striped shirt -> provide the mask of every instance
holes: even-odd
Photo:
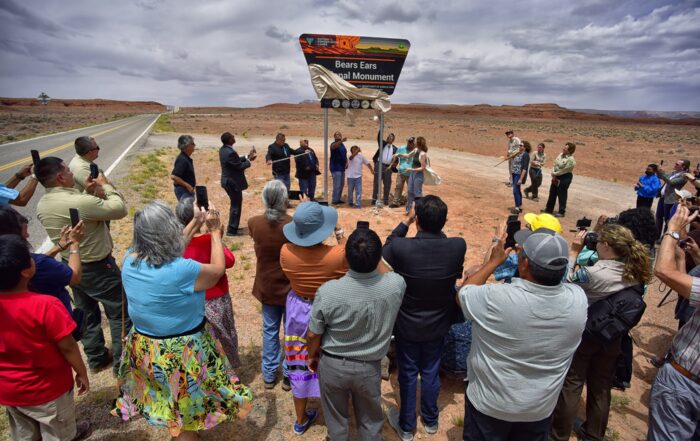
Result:
[[[393,272],[381,274],[376,270],[370,273],[360,273],[350,270],[344,277],[326,282],[318,290],[312,307],[309,328],[311,332],[322,336],[322,350],[330,354],[365,361],[377,361],[383,358],[388,351],[395,320],[402,302],[406,284],[401,276]]]
[[[693,375],[697,377],[700,376],[700,278],[693,277],[692,282],[692,286],[689,298],[690,306],[696,308],[694,313],[690,319],[677,333],[673,339],[671,351],[674,360]]]

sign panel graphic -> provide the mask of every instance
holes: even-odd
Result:
[[[299,39],[302,50],[308,64],[318,64],[330,70],[357,87],[362,87],[382,90],[389,95],[393,93],[410,47],[410,41],[403,39],[395,39],[368,37],[318,34],[302,34]]]

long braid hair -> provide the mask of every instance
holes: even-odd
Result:
[[[612,224],[602,226],[599,235],[598,242],[601,243],[605,242],[610,246],[624,263],[624,267],[623,278],[628,281],[636,281],[643,284],[648,284],[652,278],[652,273],[648,248],[634,237],[631,231],[627,228],[620,225]]]

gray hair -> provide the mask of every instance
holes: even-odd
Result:
[[[175,214],[180,223],[184,226],[188,225],[192,220],[194,216],[194,198],[188,196],[181,199],[178,203],[175,210]]]
[[[178,222],[172,210],[162,201],[153,201],[134,214],[133,239],[131,246],[131,251],[136,254],[134,266],[144,260],[147,264],[157,267],[170,262],[181,256],[185,248],[182,225]]]
[[[288,203],[288,196],[287,189],[281,181],[277,180],[272,180],[267,182],[262,191],[262,199],[265,210],[265,216],[268,221],[276,223],[279,223],[286,214]]]
[[[181,135],[178,139],[178,147],[180,151],[182,151],[190,144],[194,142],[193,136],[189,135]]]

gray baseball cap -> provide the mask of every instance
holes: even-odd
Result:
[[[564,238],[559,234],[551,230],[545,228],[541,228],[534,231],[528,229],[524,229],[516,232],[514,236],[515,240],[521,247],[528,259],[540,267],[551,270],[558,271],[564,268],[568,265],[568,255],[569,251],[568,244]]]

